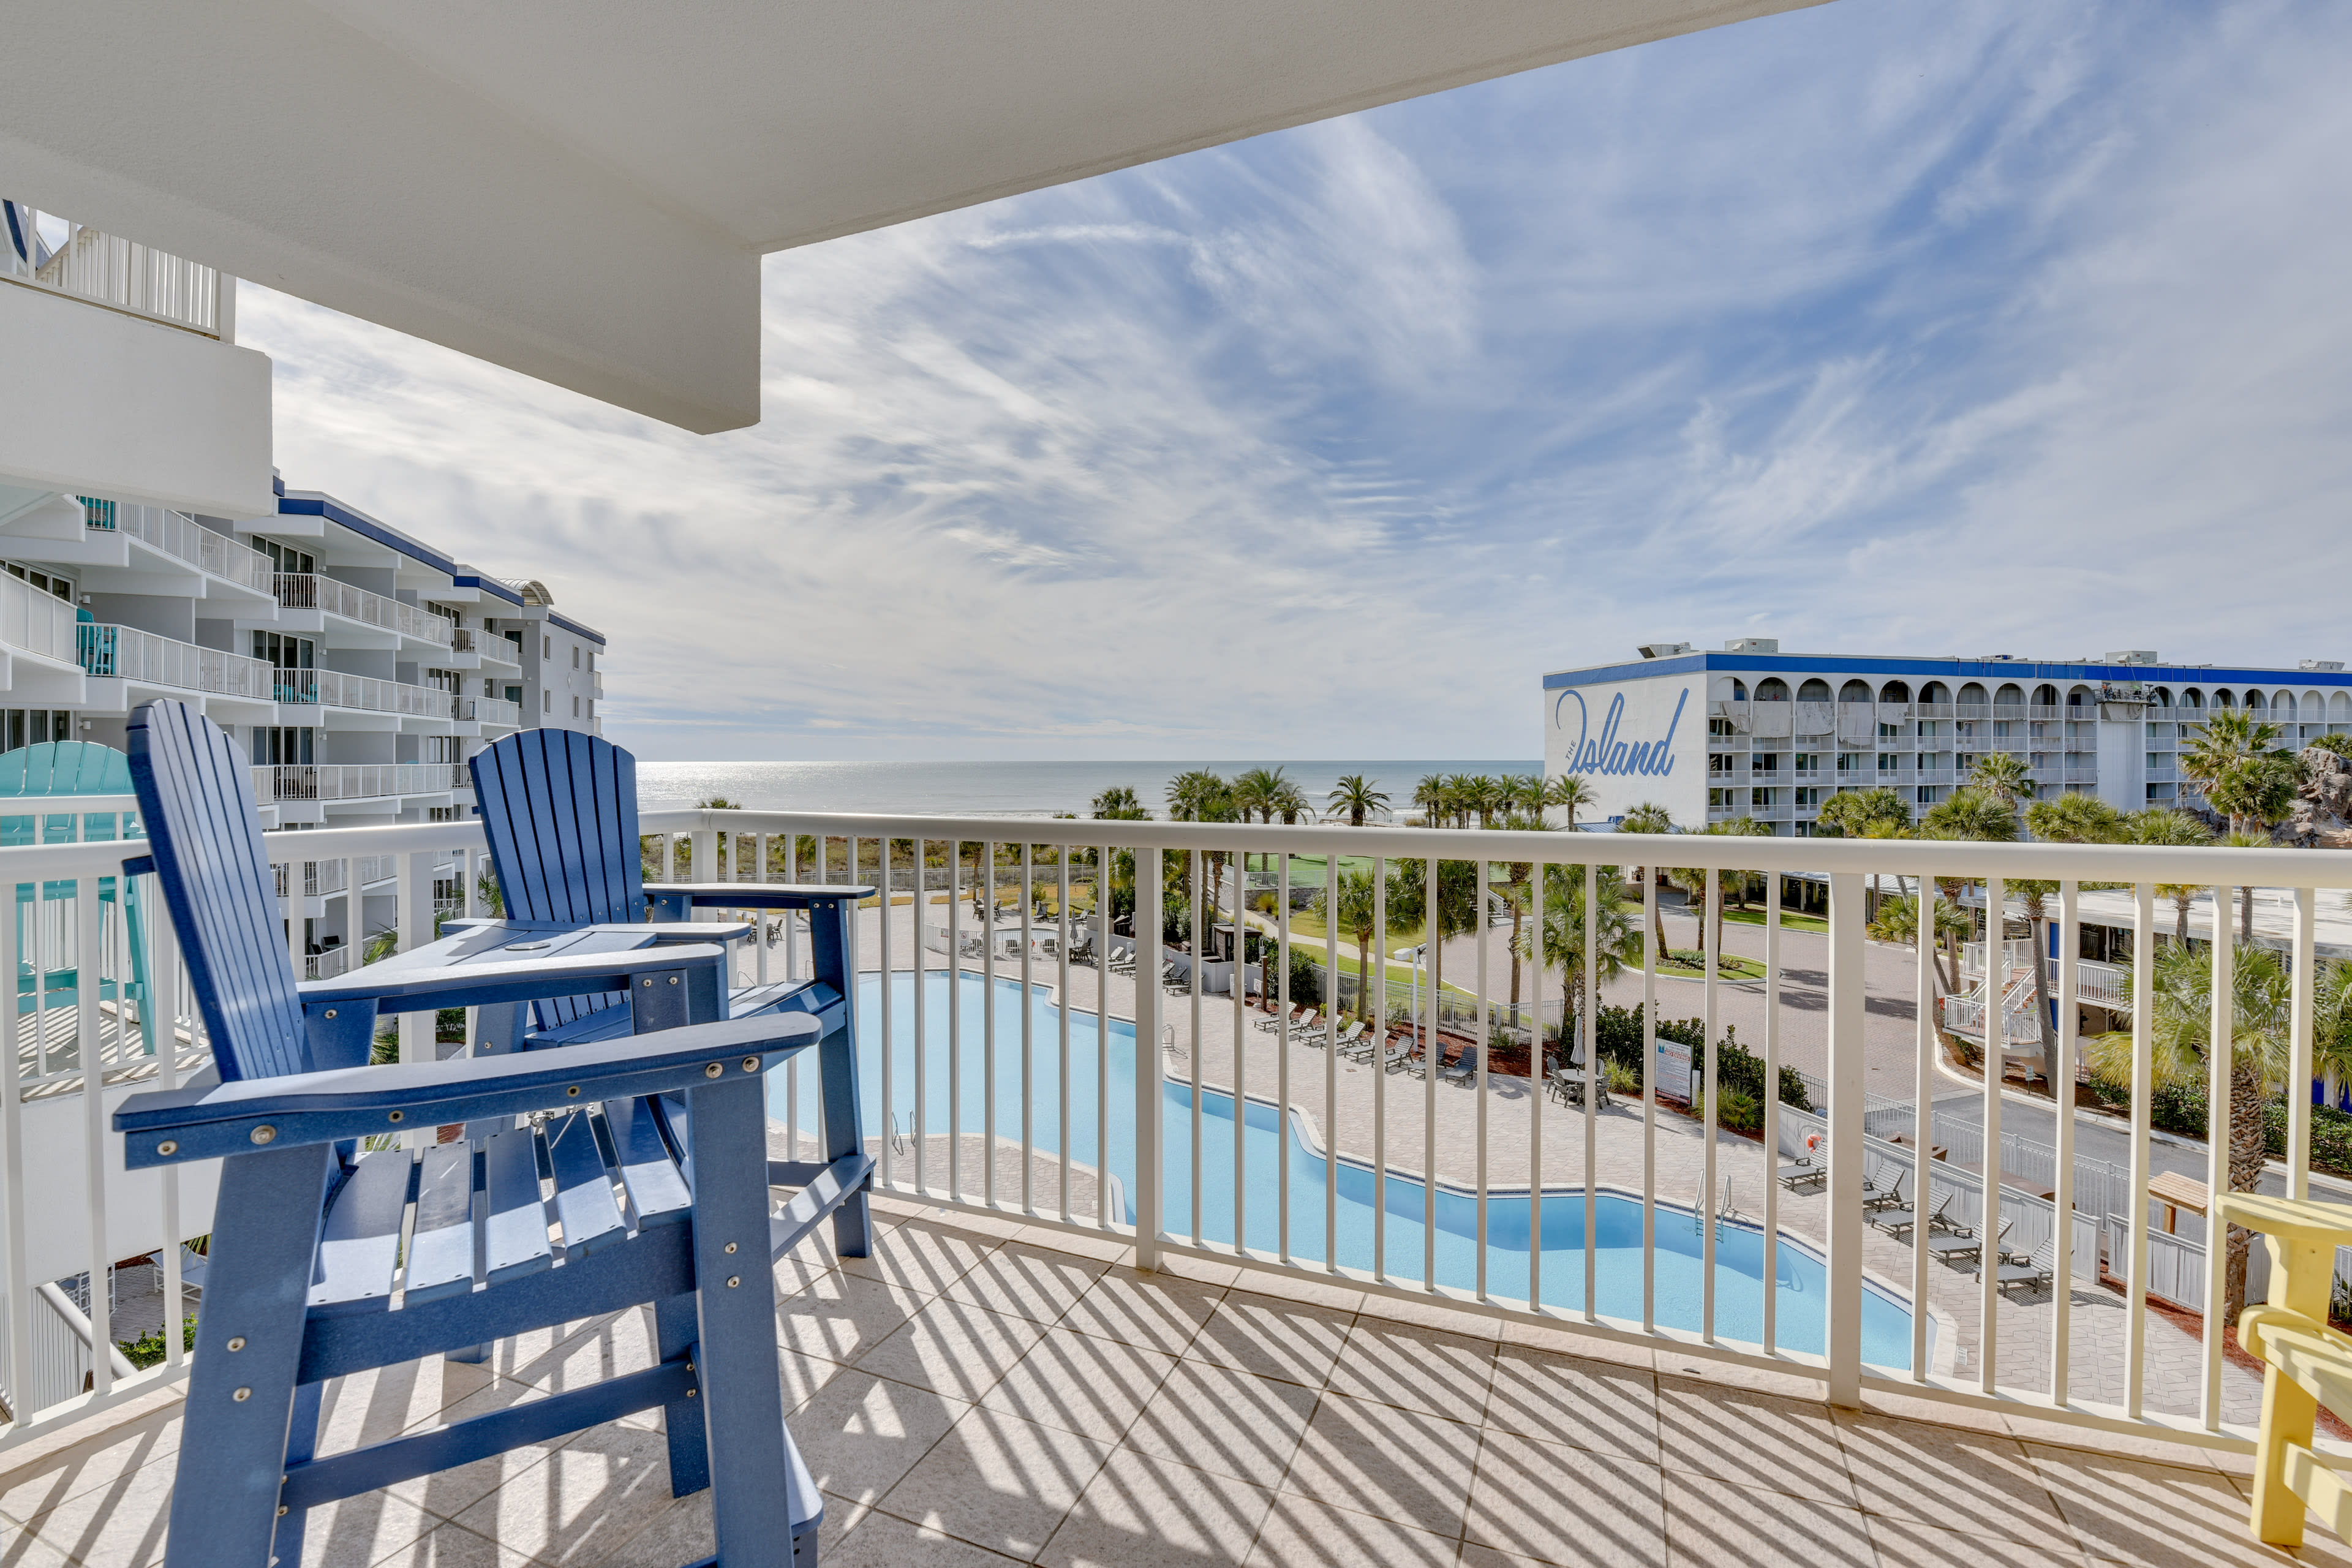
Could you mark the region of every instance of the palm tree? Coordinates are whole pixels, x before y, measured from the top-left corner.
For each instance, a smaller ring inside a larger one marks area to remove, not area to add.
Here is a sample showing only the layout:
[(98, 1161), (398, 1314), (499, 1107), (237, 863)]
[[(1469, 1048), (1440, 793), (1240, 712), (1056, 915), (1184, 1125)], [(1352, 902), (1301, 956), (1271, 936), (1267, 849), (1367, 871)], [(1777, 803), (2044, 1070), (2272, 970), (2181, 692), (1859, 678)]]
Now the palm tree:
[(1147, 820), (1150, 815), (1140, 806), (1135, 789), (1128, 786), (1113, 786), (1097, 795), (1091, 803), (1091, 815), (1095, 820)]
[[(1171, 779), (1164, 794), (1172, 821), (1234, 822), (1241, 816), (1229, 784), (1216, 773), (1205, 770), (1190, 770)], [(1213, 911), (1215, 895), (1226, 852), (1213, 849), (1206, 854), (1208, 893), (1202, 905), (1204, 919)], [(1165, 884), (1171, 888), (1181, 887), (1188, 899), (1200, 898), (1200, 890), (1190, 887), (1190, 857), (1179, 851), (1173, 853), (1176, 874)]]
[[(1880, 905), (1878, 920), (1870, 925), (1868, 933), (1877, 940), (1897, 942), (1916, 947), (1918, 941), (1918, 900), (1909, 895), (1894, 895)], [(1935, 905), (1934, 931), (1929, 939), (1938, 948), (1945, 948), (1944, 957), (1953, 959), (1949, 948), (1973, 934), (1974, 919), (1948, 900), (1939, 899)], [(1941, 992), (1957, 992), (1960, 984), (1956, 964), (1948, 981), (1943, 969), (1931, 961), (1931, 971)]]
[[(2204, 824), (2189, 813), (2172, 807), (2148, 807), (2127, 816), (2125, 842), (2154, 847), (2198, 847), (2211, 844), (2213, 836)], [(2186, 949), (2189, 940), (2189, 917), (2193, 900), (2204, 889), (2198, 884), (2158, 884), (2154, 892), (2173, 901), (2177, 916), (2176, 943)]]
[[(1400, 876), (1414, 889), (1409, 902), (1417, 909), (1429, 952), (1431, 966), (1432, 1020), (1435, 1018), (1436, 999), (1442, 995), (1444, 947), (1446, 939), (1473, 931), (1486, 916), (1477, 898), (1475, 865), (1468, 860), (1444, 859), (1436, 862), (1436, 902), (1432, 908), (1427, 894), (1427, 862), (1402, 858), (1396, 863)], [(1391, 899), (1391, 916), (1396, 916), (1396, 900)]]
[[(2053, 843), (2108, 843), (2119, 841), (2126, 828), (2122, 814), (2095, 796), (2080, 793), (2027, 804), (2024, 823), (2036, 838)], [(2057, 1093), (2057, 1042), (2051, 1025), (2051, 994), (2047, 932), (2047, 900), (2058, 891), (2058, 883), (2049, 879), (2018, 879), (2007, 884), (2021, 895), (2027, 919), (2033, 960), (2035, 1009), (2044, 1081)]]
[[(2019, 822), (2013, 809), (1974, 785), (1962, 785), (1924, 815), (1916, 832), (1921, 838), (1984, 842), (2013, 842), (2019, 835)], [(1987, 910), (1988, 956), (1996, 952), (2005, 917), (2001, 911)], [(1949, 901), (1957, 904), (1959, 882), (1938, 880)], [(1989, 1005), (1999, 1006), (1998, 997)]]
[[(2235, 709), (2211, 710), (2195, 738), (2179, 750), (2178, 765), (2182, 777), (2196, 784), (2210, 802), (2215, 787), (2242, 764), (2253, 760), (2287, 755), (2274, 747), (2281, 731), (2276, 724), (2254, 719), (2251, 711)], [(2242, 829), (2246, 824), (2232, 816), (2231, 829)], [(2227, 808), (2215, 802), (2215, 809), (2227, 812)]]
[[(1353, 940), (1358, 946), (1360, 986), (1357, 1011), (1359, 1017), (1379, 1020), (1385, 1015), (1386, 945), (1379, 922), (1379, 884), (1369, 867), (1343, 868), (1338, 878), (1338, 907), (1336, 914), (1328, 912), (1329, 888), (1317, 892), (1314, 908), (1324, 912), (1329, 926)], [(1393, 896), (1398, 875), (1392, 872), (1390, 879), (1389, 923), (1394, 929), (1398, 900)], [(1377, 969), (1370, 961), (1376, 942), (1384, 957)], [(1335, 977), (1332, 1005), (1338, 1005)]]
[[(1666, 835), (1676, 831), (1666, 807), (1654, 803), (1642, 803), (1629, 809), (1620, 820), (1619, 830), (1625, 833)], [(1659, 961), (1663, 962), (1666, 949), (1662, 913), (1654, 917), (1655, 949)], [(1647, 883), (1652, 868), (1644, 864), (1637, 868), (1636, 876)]]
[[(1743, 907), (1748, 879), (1754, 873), (1743, 871), (1724, 871), (1717, 874), (1718, 900), (1713, 915), (1711, 931), (1705, 904), (1706, 869), (1693, 868), (1671, 869), (1666, 875), (1693, 900), (1698, 925), (1698, 946), (1704, 962), (1720, 962), (1722, 910), (1722, 892), (1736, 881), (1740, 889)], [(1696, 836), (1771, 837), (1770, 826), (1746, 816), (1706, 825)]]
[[(1585, 921), (1585, 879), (1580, 867), (1550, 865), (1544, 867), (1544, 912), (1536, 928), (1514, 938), (1518, 950), (1533, 961), (1557, 965), (1563, 971), (1563, 1041), (1589, 1002), (1584, 991)], [(1593, 909), (1593, 953), (1596, 983), (1606, 985), (1640, 961), (1641, 937), (1638, 911), (1621, 897), (1622, 868), (1613, 866), (1596, 867), (1593, 881), (1598, 894)], [(1539, 937), (1540, 953), (1529, 944)]]
[(1591, 807), (1597, 799), (1597, 795), (1590, 780), (1580, 774), (1563, 774), (1550, 780), (1544, 785), (1542, 805), (1564, 808), (1567, 815), (1567, 826), (1570, 831), (1580, 831), (1577, 818), (1580, 811)]
[(1271, 795), (1268, 820), (1277, 816), (1285, 825), (1295, 825), (1303, 817), (1312, 819), (1314, 814), (1303, 792), (1296, 783), (1282, 776), (1282, 770), (1277, 768), (1275, 772), (1275, 787)]
[(1360, 773), (1340, 776), (1326, 799), (1331, 815), (1346, 814), (1352, 827), (1364, 827), (1368, 816), (1377, 814), (1385, 815), (1390, 805), (1390, 796), (1377, 788), (1377, 781), (1369, 781)]
[(2036, 792), (2028, 764), (2016, 754), (2005, 752), (1993, 752), (1979, 755), (1971, 768), (1968, 783), (2013, 810), (2021, 801), (2032, 799)]
[[(1511, 956), (1509, 1000), (1513, 1018), (1517, 1019), (1520, 993), (1520, 936), (1524, 914), (1533, 894), (1533, 863), (1529, 861), (1504, 863), (1505, 877), (1499, 883), (1490, 882), (1490, 889), (1506, 902), (1512, 911), (1512, 927), (1508, 948)], [(1503, 829), (1523, 831), (1549, 831), (1549, 827), (1540, 816), (1507, 817), (1498, 826)]]
[[(2228, 1173), (2231, 1192), (2254, 1192), (2266, 1162), (2266, 1101), (2284, 1088), (2289, 1088), (2291, 977), (2284, 956), (2273, 949), (2236, 944), (2232, 978)], [(2210, 1082), (2212, 1007), (2210, 955), (2173, 945), (2154, 954), (2151, 995), (2154, 1079), (2158, 1085), (2198, 1086)], [(2317, 975), (2319, 994), (2332, 1005), (2318, 1011), (2314, 1065), (2315, 1071), (2339, 1079), (2352, 1064), (2342, 1007), (2348, 981), (2343, 964), (2323, 962)], [(2232, 1225), (2227, 1233), (2222, 1323), (2234, 1323), (2244, 1303), (2249, 1232)], [(2086, 1059), (2110, 1081), (2131, 1081), (2132, 1035), (2121, 1030), (2085, 1041)]]
[(1446, 797), (1446, 783), (1440, 775), (1424, 775), (1417, 782), (1412, 799), (1412, 805), (1423, 813), (1424, 826), (1435, 827), (1446, 825), (1441, 820), (1444, 811)]
[(1541, 774), (1524, 774), (1511, 776), (1506, 782), (1505, 810), (1511, 815), (1540, 816), (1545, 804), (1546, 785)]
[[(2239, 848), (2271, 848), (2276, 847), (2271, 837), (2265, 833), (2233, 830), (2221, 836), (2216, 842), (2221, 847)], [(2251, 942), (2252, 939), (2252, 889), (2250, 885), (2238, 888), (2241, 910), (2240, 937), (2242, 942)], [(2226, 922), (2226, 915), (2218, 917)]]
[[(1911, 829), (1911, 805), (1897, 789), (1886, 785), (1840, 792), (1821, 806), (1816, 826), (1828, 825), (1843, 837), (1885, 838), (1906, 837)], [(1865, 920), (1874, 920), (1880, 897), (1878, 873), (1873, 872)]]

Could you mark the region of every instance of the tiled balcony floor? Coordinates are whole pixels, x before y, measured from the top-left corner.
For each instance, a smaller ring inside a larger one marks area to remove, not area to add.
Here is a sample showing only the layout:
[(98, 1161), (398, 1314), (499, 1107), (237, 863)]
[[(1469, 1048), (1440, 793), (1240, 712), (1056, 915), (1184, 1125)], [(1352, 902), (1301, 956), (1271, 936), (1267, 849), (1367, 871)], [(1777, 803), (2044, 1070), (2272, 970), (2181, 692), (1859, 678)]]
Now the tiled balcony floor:
[[(778, 1267), (790, 1426), (829, 1500), (823, 1554), (829, 1564), (1965, 1564), (2287, 1563), (2245, 1540), (2244, 1460), (1962, 1411), (1949, 1426), (1909, 1418), (1930, 1407), (1882, 1402), (1866, 1413), (1831, 1412), (1800, 1383), (1623, 1347), (1200, 1263), (1139, 1275), (1112, 1246), (882, 1203), (875, 1257), (837, 1262), (815, 1243)], [(314, 1511), (304, 1561), (337, 1564), (680, 1563), (710, 1552), (708, 1498), (670, 1499), (656, 1414)], [(160, 1560), (179, 1427), (170, 1394), (146, 1416), (77, 1445), (0, 1456), (0, 1568), (131, 1567)], [(634, 1312), (503, 1345), (486, 1368), (428, 1363), (347, 1381), (331, 1391), (325, 1449), (373, 1440), (646, 1364), (645, 1317)], [(2352, 1564), (2352, 1552), (2317, 1529), (2303, 1559)]]

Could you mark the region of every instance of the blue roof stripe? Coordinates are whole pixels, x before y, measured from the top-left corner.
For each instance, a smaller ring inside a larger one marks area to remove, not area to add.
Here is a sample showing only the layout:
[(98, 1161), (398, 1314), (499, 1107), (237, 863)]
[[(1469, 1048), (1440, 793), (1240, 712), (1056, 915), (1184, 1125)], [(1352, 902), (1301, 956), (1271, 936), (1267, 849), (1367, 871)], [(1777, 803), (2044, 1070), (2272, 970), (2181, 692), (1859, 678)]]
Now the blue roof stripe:
[[(497, 580), (473, 572), (442, 553), (322, 492), (286, 492), (281, 478), (274, 480), (279, 498), (278, 510), (281, 514), (316, 516), (328, 520), (451, 576), (454, 586), (478, 588), (520, 607), (523, 602), (520, 594)], [(548, 619), (603, 647), (608, 641), (602, 633), (551, 611)]]
[(1542, 686), (1548, 690), (1639, 679), (1685, 676), (1706, 671), (1933, 677), (1966, 679), (2030, 681), (2137, 681), (2144, 684), (2310, 686), (2352, 689), (2352, 672), (2298, 669), (1909, 658), (1697, 653), (1546, 674)]

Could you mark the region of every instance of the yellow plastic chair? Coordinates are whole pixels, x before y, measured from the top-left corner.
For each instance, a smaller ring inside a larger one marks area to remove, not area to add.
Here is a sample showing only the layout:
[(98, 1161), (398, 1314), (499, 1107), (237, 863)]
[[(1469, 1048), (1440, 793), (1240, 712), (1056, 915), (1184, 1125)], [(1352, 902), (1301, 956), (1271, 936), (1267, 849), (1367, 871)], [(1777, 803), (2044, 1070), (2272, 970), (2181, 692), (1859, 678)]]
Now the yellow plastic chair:
[(2268, 1302), (2246, 1307), (2239, 1321), (2240, 1343), (2266, 1364), (2249, 1532), (2266, 1544), (2291, 1548), (2302, 1544), (2307, 1509), (2341, 1537), (2352, 1539), (2352, 1488), (2313, 1450), (2316, 1408), (2323, 1404), (2336, 1415), (2352, 1421), (2352, 1337), (2327, 1326), (2336, 1247), (2352, 1244), (2352, 1207), (2255, 1194), (2231, 1194), (2218, 1204), (2214, 1219), (2263, 1233), (2271, 1260)]

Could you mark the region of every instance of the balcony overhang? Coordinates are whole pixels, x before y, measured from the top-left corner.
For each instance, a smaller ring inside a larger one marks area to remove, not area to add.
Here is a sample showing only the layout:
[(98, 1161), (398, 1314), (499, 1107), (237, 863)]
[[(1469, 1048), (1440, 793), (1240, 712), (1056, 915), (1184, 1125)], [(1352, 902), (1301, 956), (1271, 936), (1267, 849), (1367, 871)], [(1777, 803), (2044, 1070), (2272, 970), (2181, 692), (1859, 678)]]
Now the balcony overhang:
[[(275, 288), (701, 433), (742, 426), (760, 417), (760, 256), (1487, 79), (1820, 2), (1816, 0), (1502, 0), (1468, 9), (1418, 0), (1218, 0), (1175, 10), (1017, 1), (990, 7), (837, 7), (796, 1), (664, 9), (283, 0), (154, 6), (96, 0), (11, 18), (11, 89), (0, 105), (0, 156), (16, 196)], [(89, 111), (91, 80), (108, 83), (104, 113)]]

